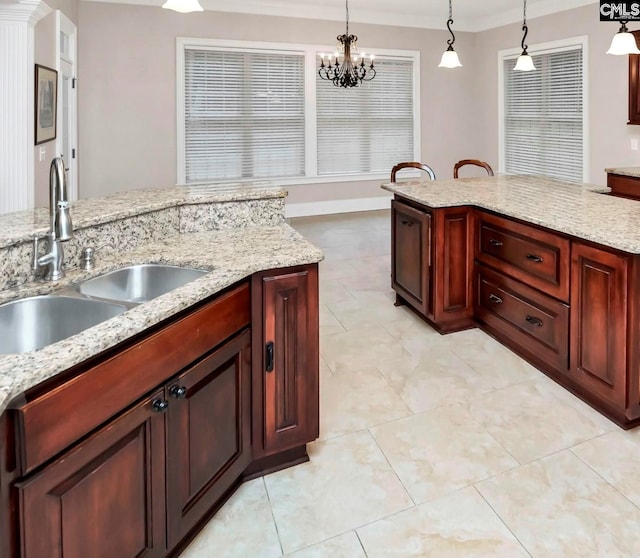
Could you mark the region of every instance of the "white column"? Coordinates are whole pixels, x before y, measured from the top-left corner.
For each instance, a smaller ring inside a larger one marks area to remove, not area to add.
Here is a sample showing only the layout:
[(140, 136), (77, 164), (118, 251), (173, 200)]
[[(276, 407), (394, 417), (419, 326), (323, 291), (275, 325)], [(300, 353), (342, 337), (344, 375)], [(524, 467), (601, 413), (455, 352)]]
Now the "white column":
[(32, 208), (34, 203), (34, 25), (51, 10), (42, 0), (24, 0), (19, 3), (0, 3), (0, 214)]

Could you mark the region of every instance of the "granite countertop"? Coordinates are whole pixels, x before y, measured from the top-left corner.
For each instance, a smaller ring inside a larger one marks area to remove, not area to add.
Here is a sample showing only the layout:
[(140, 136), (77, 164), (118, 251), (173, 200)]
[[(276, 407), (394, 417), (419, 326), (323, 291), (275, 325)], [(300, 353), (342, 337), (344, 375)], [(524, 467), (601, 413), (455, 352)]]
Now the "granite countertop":
[[(116, 220), (177, 206), (207, 203), (218, 203), (278, 198), (284, 198), (288, 194), (285, 188), (275, 186), (270, 182), (250, 182), (180, 186), (127, 191), (106, 197), (83, 199), (70, 203), (74, 229), (98, 225)], [(34, 235), (42, 236), (49, 231), (49, 208), (37, 208), (0, 216), (0, 248), (32, 239)]]
[(70, 270), (65, 280), (52, 284), (33, 283), (11, 291), (11, 295), (15, 298), (52, 291), (130, 264), (149, 263), (162, 263), (211, 270), (208, 274), (179, 288), (71, 337), (37, 351), (23, 354), (0, 356), (0, 412), (4, 411), (11, 399), (33, 386), (135, 335), (258, 271), (314, 263), (323, 259), (323, 253), (286, 224), (277, 226), (234, 229), (211, 232), (182, 234), (145, 245), (128, 252), (102, 257), (92, 272)]
[(493, 177), (454, 179), (430, 181), (414, 181), (384, 184), (382, 188), (403, 197), (433, 208), (469, 205), (499, 213), (569, 235), (633, 254), (640, 254), (640, 201), (626, 199), (602, 194), (609, 191), (607, 188), (552, 179), (539, 176), (500, 175)]
[(606, 168), (605, 171), (607, 173), (640, 178), (640, 166), (634, 166), (632, 167)]

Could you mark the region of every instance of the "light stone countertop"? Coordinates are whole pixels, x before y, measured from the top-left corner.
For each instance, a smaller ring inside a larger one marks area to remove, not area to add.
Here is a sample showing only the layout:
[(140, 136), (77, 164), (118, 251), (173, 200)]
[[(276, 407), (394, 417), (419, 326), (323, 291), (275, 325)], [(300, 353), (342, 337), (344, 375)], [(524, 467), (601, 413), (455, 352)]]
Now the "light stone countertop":
[(0, 414), (12, 399), (31, 387), (135, 335), (258, 271), (314, 263), (323, 259), (323, 254), (287, 224), (277, 226), (234, 229), (200, 233), (183, 234), (139, 247), (132, 251), (101, 258), (99, 266), (91, 272), (76, 270), (69, 271), (65, 280), (52, 284), (32, 283), (10, 293), (16, 298), (52, 291), (127, 265), (143, 263), (162, 263), (211, 270), (208, 274), (177, 289), (73, 336), (37, 351), (23, 354), (0, 356)]
[(608, 192), (608, 188), (557, 180), (539, 176), (499, 175), (494, 177), (450, 179), (432, 181), (425, 180), (383, 184), (382, 188), (403, 197), (433, 208), (469, 205), (492, 211), (559, 232), (633, 254), (640, 254), (640, 201), (626, 199), (602, 194)]
[(605, 172), (609, 173), (614, 174), (625, 176), (640, 178), (640, 166), (634, 166), (632, 167), (606, 168)]
[[(128, 191), (105, 197), (84, 199), (72, 202), (70, 206), (74, 230), (97, 225), (129, 217), (161, 210), (166, 208), (197, 204), (219, 203), (278, 198), (284, 198), (288, 194), (285, 188), (275, 186), (270, 182), (261, 182), (212, 184), (180, 186), (165, 188), (154, 188)], [(0, 248), (32, 239), (34, 235), (42, 236), (48, 232), (50, 218), (47, 207), (0, 215)]]

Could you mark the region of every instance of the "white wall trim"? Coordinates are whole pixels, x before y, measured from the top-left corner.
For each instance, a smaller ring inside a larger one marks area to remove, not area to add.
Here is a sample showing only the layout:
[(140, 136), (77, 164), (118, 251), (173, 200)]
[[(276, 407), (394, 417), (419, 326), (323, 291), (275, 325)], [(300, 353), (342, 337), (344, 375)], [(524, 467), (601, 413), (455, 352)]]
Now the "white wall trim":
[[(230, 2), (226, 0), (201, 0), (204, 10), (232, 13), (301, 18), (329, 21), (345, 22), (344, 4), (328, 5), (326, 3), (306, 4), (291, 0), (245, 0), (241, 2)], [(358, 23), (445, 30), (446, 17), (440, 17), (418, 14), (406, 8), (403, 13), (395, 3), (389, 3), (390, 10), (371, 9), (355, 11), (350, 16), (350, 22)], [(478, 32), (522, 21), (522, 2), (518, 2), (517, 7), (481, 18), (465, 17), (465, 13), (456, 13), (455, 26), (456, 32)], [(597, 0), (543, 0), (528, 6), (528, 19), (539, 17), (597, 3)], [(158, 0), (106, 0), (115, 4), (131, 4), (158, 7)], [(103, 2), (104, 0), (85, 0)]]
[(285, 217), (287, 218), (311, 216), (346, 213), (387, 209), (390, 209), (392, 196), (375, 196), (377, 197), (350, 199), (334, 200), (316, 202), (294, 203), (285, 202)]
[(0, 178), (0, 214), (33, 208), (35, 195), (34, 186), (34, 101), (35, 59), (34, 51), (35, 45), (34, 28), (37, 21), (51, 12), (51, 8), (39, 0), (26, 0), (17, 4), (0, 4), (0, 82), (3, 88), (3, 94), (0, 98)]

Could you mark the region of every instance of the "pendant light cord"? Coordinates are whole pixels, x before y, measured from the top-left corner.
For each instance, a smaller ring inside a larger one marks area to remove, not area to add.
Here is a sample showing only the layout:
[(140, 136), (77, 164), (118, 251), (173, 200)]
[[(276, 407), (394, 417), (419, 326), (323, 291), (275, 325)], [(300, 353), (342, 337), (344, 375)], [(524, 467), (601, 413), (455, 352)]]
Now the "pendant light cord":
[(349, 11), (348, 0), (346, 0), (346, 34), (348, 37), (349, 33)]
[(451, 39), (447, 40), (448, 48), (447, 50), (451, 51), (455, 49), (453, 49), (453, 45), (455, 41), (455, 36), (452, 30), (451, 26), (454, 22), (452, 18), (452, 0), (449, 0), (449, 17), (447, 21), (447, 28), (451, 35)]

